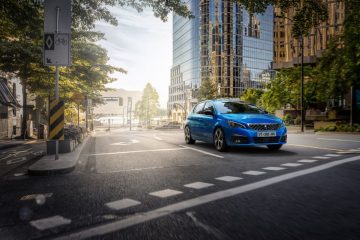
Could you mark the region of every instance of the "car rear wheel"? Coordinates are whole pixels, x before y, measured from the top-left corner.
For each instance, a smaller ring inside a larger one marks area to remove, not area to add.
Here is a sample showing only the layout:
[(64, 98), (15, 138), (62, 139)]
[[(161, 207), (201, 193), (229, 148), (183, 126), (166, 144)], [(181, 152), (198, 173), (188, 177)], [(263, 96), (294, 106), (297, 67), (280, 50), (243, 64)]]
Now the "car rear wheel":
[(221, 128), (217, 128), (214, 133), (214, 144), (216, 149), (221, 152), (226, 151), (227, 147), (224, 134), (222, 129)]
[(282, 146), (282, 144), (276, 144), (274, 145), (267, 145), (267, 147), (271, 150), (279, 150)]
[(194, 141), (196, 140), (192, 139), (190, 130), (189, 126), (185, 126), (184, 132), (185, 134), (185, 140), (186, 144), (193, 144), (196, 142)]

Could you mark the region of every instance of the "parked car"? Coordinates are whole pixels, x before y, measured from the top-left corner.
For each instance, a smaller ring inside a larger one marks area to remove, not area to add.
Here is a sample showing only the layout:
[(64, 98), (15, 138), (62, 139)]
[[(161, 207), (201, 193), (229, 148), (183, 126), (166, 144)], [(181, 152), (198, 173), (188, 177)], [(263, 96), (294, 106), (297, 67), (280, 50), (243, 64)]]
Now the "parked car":
[(196, 105), (186, 119), (184, 130), (186, 144), (194, 144), (196, 140), (213, 143), (218, 151), (225, 151), (227, 147), (248, 146), (265, 145), (271, 150), (279, 150), (287, 141), (287, 130), (282, 120), (268, 113), (254, 105), (248, 104), (239, 100), (224, 99), (210, 100), (201, 102)]

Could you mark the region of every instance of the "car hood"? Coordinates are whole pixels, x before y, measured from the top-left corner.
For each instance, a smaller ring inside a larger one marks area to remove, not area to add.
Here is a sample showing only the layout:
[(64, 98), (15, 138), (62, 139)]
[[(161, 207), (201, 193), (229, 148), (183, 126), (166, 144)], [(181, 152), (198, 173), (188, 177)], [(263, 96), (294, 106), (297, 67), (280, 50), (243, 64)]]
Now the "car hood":
[(281, 119), (279, 119), (279, 118), (269, 114), (221, 114), (221, 117), (227, 120), (230, 120), (243, 123), (282, 123)]

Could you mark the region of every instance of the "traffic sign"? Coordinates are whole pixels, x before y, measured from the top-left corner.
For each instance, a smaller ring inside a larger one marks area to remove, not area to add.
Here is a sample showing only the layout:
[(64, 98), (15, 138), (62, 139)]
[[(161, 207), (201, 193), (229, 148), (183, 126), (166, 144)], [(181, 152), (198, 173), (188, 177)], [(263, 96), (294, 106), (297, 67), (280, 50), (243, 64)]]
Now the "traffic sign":
[(54, 32), (71, 34), (71, 0), (45, 0), (44, 5), (44, 31), (45, 33), (50, 32), (48, 33)]
[(71, 64), (70, 38), (70, 34), (54, 33), (45, 33), (44, 36), (44, 65), (49, 66), (67, 66)]
[(43, 54), (44, 58), (43, 61), (45, 66), (69, 66), (71, 63), (71, 53), (70, 49), (71, 33), (71, 0), (45, 0), (44, 7), (44, 50)]

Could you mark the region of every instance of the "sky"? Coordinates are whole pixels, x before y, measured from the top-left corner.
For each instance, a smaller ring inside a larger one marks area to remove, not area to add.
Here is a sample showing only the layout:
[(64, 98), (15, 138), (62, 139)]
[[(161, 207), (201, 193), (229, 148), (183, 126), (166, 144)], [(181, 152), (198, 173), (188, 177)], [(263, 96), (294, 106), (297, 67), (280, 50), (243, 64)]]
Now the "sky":
[(131, 8), (111, 7), (110, 11), (118, 20), (118, 26), (113, 26), (104, 22), (98, 22), (96, 25), (96, 30), (105, 33), (105, 40), (101, 40), (98, 44), (107, 49), (109, 58), (109, 64), (126, 69), (129, 72), (126, 74), (116, 73), (111, 76), (118, 80), (106, 86), (113, 88), (122, 88), (126, 90), (137, 90), (142, 91), (146, 84), (149, 82), (155, 87), (159, 94), (160, 98), (160, 105), (165, 108), (168, 98), (168, 87), (170, 83), (170, 71), (172, 63), (172, 19), (171, 15), (166, 23), (162, 22), (159, 18), (154, 17), (151, 9), (146, 9), (140, 13)]

